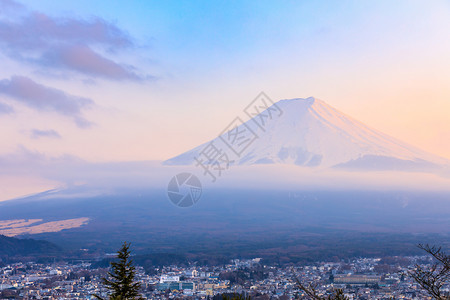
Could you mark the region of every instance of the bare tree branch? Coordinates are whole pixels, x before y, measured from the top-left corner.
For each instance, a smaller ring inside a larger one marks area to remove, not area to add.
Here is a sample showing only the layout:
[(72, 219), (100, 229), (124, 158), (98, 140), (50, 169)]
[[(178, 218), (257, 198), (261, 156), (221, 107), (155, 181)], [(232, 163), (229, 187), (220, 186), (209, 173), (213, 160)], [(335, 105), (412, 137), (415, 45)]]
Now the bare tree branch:
[(430, 266), (432, 267), (426, 267), (416, 264), (415, 269), (409, 272), (409, 275), (434, 299), (443, 300), (450, 300), (450, 295), (446, 294), (441, 290), (443, 286), (449, 283), (450, 277), (450, 256), (443, 252), (441, 247), (431, 246), (427, 244), (425, 245), (419, 244), (418, 247), (432, 256), (437, 261)]

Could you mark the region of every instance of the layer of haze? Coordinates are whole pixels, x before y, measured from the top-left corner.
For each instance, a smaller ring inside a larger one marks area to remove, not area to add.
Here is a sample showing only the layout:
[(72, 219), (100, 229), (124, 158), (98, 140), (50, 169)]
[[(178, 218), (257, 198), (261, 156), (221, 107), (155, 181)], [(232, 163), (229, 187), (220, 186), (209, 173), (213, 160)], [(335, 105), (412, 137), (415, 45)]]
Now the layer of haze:
[[(175, 174), (186, 172), (193, 174), (199, 178), (204, 192), (223, 189), (232, 190), (277, 190), (289, 192), (295, 192), (305, 190), (329, 190), (333, 191), (346, 190), (358, 191), (365, 190), (390, 191), (450, 191), (450, 173), (438, 175), (434, 174), (392, 171), (360, 172), (349, 172), (338, 170), (313, 169), (291, 165), (272, 165), (234, 166), (224, 172), (214, 182), (200, 167), (192, 166), (166, 166), (157, 161), (109, 163), (91, 163), (67, 160), (59, 160), (48, 163), (47, 167), (33, 166), (32, 170), (16, 170), (15, 176), (22, 184), (21, 194), (17, 194), (16, 186), (11, 185), (5, 189), (1, 196), (0, 201), (34, 193), (38, 187), (49, 189), (55, 189), (57, 197), (79, 198), (97, 195), (107, 195), (126, 190), (135, 192), (153, 190), (157, 191), (158, 195), (165, 194), (168, 183)], [(0, 179), (8, 178), (0, 172)], [(44, 178), (38, 183), (36, 177)], [(164, 201), (167, 199), (158, 199)]]

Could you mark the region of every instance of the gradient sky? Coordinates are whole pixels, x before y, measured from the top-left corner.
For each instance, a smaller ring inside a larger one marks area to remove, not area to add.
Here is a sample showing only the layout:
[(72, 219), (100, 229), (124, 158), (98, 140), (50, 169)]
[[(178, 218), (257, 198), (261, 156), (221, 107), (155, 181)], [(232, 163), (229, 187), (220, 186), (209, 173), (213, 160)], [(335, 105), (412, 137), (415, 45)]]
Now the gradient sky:
[(0, 0), (0, 161), (18, 160), (26, 163), (30, 159), (67, 157), (95, 162), (110, 161), (164, 160), (188, 150), (214, 137), (225, 128), (260, 91), (265, 91), (273, 100), (314, 96), (374, 128), (432, 153), (450, 158), (450, 1), (155, 1), (26, 1)]

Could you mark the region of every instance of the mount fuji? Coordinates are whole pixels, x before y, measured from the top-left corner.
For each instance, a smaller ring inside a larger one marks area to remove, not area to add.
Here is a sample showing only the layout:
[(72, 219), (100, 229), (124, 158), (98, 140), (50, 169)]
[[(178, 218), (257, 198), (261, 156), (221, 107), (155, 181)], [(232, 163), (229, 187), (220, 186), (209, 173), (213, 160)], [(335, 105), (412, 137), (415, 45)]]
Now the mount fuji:
[[(319, 99), (311, 97), (305, 99), (299, 98), (279, 101), (258, 114), (251, 119), (221, 134), (216, 138), (193, 149), (163, 162), (167, 165), (186, 165), (197, 164), (201, 156), (207, 147), (212, 144), (228, 153), (230, 164), (239, 165), (272, 164), (290, 164), (314, 168), (334, 168), (365, 171), (388, 170), (429, 172), (437, 171), (450, 164), (448, 160), (423, 151), (371, 128), (337, 110)], [(239, 155), (230, 150), (224, 143), (233, 131), (238, 132), (250, 132), (255, 137)], [(258, 126), (262, 119), (266, 120), (264, 127)], [(273, 111), (280, 112), (274, 117)]]
[[(302, 254), (308, 261), (342, 253), (356, 253), (360, 256), (387, 255), (415, 248), (416, 244), (424, 241), (425, 234), (433, 233), (428, 241), (436, 242), (437, 234), (443, 234), (442, 241), (447, 241), (450, 224), (450, 198), (447, 160), (427, 153), (370, 128), (338, 111), (320, 100), (308, 98), (285, 100), (255, 107), (253, 103), (243, 111), (250, 117), (246, 123), (237, 118), (216, 138), (165, 162), (169, 165), (184, 165), (179, 167), (161, 166), (160, 162), (136, 162), (95, 164), (46, 160), (44, 174), (49, 178), (61, 178), (69, 183), (66, 187), (0, 203), (0, 234), (27, 236), (48, 241), (86, 254), (90, 259), (103, 251), (107, 253), (113, 251), (125, 240), (132, 242), (142, 253), (152, 249), (152, 253), (183, 253), (205, 259), (211, 254), (231, 257), (261, 257), (279, 262), (280, 257), (292, 259), (295, 264)], [(200, 161), (215, 170), (214, 161), (206, 161), (205, 156), (221, 159), (225, 153), (236, 167), (230, 168), (230, 174), (214, 185), (204, 178), (193, 180), (203, 169), (196, 167), (192, 172), (186, 165), (198, 165)], [(191, 203), (178, 204), (180, 199), (191, 199), (195, 206), (187, 208)], [(397, 170), (402, 172), (369, 172), (374, 170)], [(336, 252), (329, 252), (337, 246)]]

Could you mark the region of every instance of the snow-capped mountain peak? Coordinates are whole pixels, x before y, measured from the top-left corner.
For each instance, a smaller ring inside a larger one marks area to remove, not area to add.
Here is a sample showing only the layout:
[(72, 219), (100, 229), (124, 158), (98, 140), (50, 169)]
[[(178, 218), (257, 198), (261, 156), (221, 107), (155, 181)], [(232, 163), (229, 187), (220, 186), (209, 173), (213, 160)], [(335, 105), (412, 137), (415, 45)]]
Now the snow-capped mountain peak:
[[(205, 153), (211, 145), (222, 150), (233, 164), (245, 165), (260, 164), (293, 164), (301, 166), (326, 168), (330, 167), (341, 168), (374, 169), (425, 170), (432, 169), (439, 165), (447, 164), (448, 161), (411, 146), (371, 128), (339, 111), (320, 100), (313, 97), (281, 100), (245, 123), (234, 125), (214, 139), (187, 152), (166, 161), (169, 165), (184, 165), (197, 163)], [(245, 150), (240, 152), (233, 150), (233, 144), (229, 140), (231, 135), (236, 143), (236, 133), (247, 133), (247, 137), (240, 140), (246, 141)], [(276, 108), (280, 113), (275, 116), (266, 117), (268, 110)], [(266, 121), (263, 128), (258, 121), (264, 117)]]

